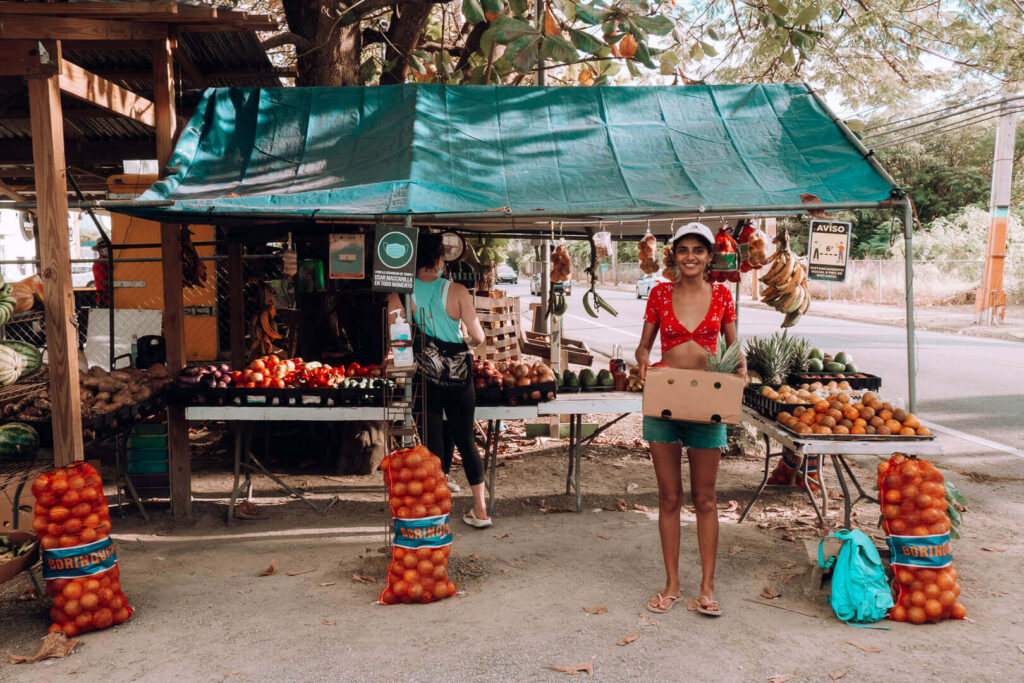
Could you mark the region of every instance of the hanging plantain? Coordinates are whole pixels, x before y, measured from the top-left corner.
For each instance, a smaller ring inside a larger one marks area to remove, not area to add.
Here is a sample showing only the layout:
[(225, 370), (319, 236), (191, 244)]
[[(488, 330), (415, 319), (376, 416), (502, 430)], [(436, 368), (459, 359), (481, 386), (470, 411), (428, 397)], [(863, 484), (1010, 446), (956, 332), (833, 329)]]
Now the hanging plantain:
[(200, 258), (191, 240), (192, 232), (187, 226), (181, 226), (180, 231), (182, 270), (182, 282), (184, 287), (201, 287), (205, 286), (207, 278), (206, 266)]

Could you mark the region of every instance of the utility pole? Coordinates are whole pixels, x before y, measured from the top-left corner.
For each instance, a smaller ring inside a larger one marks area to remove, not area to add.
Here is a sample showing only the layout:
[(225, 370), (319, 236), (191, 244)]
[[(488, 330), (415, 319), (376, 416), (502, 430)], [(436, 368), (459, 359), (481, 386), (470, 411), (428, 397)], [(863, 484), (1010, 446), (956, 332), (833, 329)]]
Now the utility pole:
[(1016, 131), (1017, 114), (1009, 103), (1010, 94), (1006, 93), (1003, 100), (995, 138), (993, 172), (990, 199), (990, 222), (983, 280), (976, 297), (975, 310), (978, 324), (1001, 324), (1004, 320), (1006, 299), (1003, 283), (1007, 241), (1008, 222)]

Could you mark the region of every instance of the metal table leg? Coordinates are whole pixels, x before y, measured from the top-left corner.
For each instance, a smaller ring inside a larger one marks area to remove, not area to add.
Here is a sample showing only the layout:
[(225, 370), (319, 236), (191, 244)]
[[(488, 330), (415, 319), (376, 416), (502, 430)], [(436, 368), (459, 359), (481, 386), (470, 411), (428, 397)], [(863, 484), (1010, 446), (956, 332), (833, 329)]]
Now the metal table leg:
[(237, 500), (238, 495), (241, 464), (241, 455), (243, 447), (243, 435), (244, 423), (239, 423), (235, 425), (234, 434), (234, 478), (227, 515), (227, 523), (232, 525), (234, 518), (234, 510)]
[(582, 512), (583, 507), (581, 481), (581, 466), (582, 446), (581, 442), (582, 436), (582, 415), (576, 415), (576, 424), (575, 453), (575, 485), (577, 497), (577, 512)]
[(765, 461), (763, 478), (758, 488), (739, 516), (738, 523), (742, 523), (753, 505), (759, 497), (766, 487), (770, 476), (770, 465), (772, 457), (781, 457), (783, 453), (771, 454), (771, 444), (768, 435), (763, 435), (766, 450), (765, 455)]
[(274, 481), (283, 488), (317, 512), (322, 512), (317, 506), (306, 498), (277, 476), (270, 471), (250, 452), (247, 459), (252, 463), (248, 466), (260, 472)]
[[(824, 517), (815, 499), (814, 494), (811, 490), (811, 484), (808, 475), (808, 456), (805, 454), (802, 458), (801, 464), (804, 483), (804, 489), (809, 499), (813, 509), (821, 525), (824, 525)], [(819, 457), (819, 485), (824, 492), (822, 465)]]
[[(841, 489), (844, 495), (844, 528), (850, 529), (852, 513), (852, 507), (862, 500), (867, 500), (877, 504), (879, 500), (865, 491), (852, 471), (848, 463), (843, 455), (836, 454), (832, 454), (831, 457)], [(851, 499), (846, 481), (843, 473), (844, 469), (846, 474), (854, 485), (858, 493), (858, 497), (854, 500)]]
[(574, 454), (575, 432), (573, 427), (575, 416), (570, 413), (570, 419), (568, 432), (569, 436), (568, 453), (568, 463), (566, 483), (566, 495), (571, 494), (572, 490), (572, 480), (574, 469)]
[(488, 516), (493, 515), (495, 500), (495, 490), (498, 448), (500, 436), (501, 424), (501, 420), (488, 420), (486, 448), (485, 455), (485, 465), (488, 469), (487, 473), (489, 482), (488, 491), (489, 496), (488, 501)]

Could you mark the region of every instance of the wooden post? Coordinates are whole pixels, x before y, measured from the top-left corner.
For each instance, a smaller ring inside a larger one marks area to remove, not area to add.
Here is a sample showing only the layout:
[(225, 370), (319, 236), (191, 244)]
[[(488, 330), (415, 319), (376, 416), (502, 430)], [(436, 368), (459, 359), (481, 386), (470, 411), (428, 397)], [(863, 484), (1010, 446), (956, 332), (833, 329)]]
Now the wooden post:
[(55, 465), (62, 466), (84, 459), (78, 363), (78, 333), (73, 321), (75, 315), (68, 243), (68, 212), (62, 115), (58, 77), (28, 79), (34, 170), (38, 205), (37, 212), (37, 236), (40, 254), (40, 268), (43, 290), (52, 413), (53, 446)]
[(228, 280), (229, 304), (230, 346), (232, 368), (241, 369), (245, 363), (244, 334), (245, 329), (244, 310), (244, 289), (242, 249), (242, 244), (232, 241), (228, 246)]
[[(182, 269), (180, 226), (176, 224), (161, 224), (163, 299), (163, 335), (166, 341), (167, 369), (175, 376), (184, 365), (184, 347)], [(172, 50), (176, 42), (169, 37), (155, 43), (153, 50), (154, 82), (154, 101), (156, 108), (156, 137), (158, 168), (161, 176), (165, 175), (165, 167), (172, 153), (177, 120), (175, 114)], [(191, 516), (191, 466), (187, 424), (184, 418), (184, 408), (172, 405), (168, 410), (168, 449), (170, 480), (171, 510), (174, 517), (185, 518)]]

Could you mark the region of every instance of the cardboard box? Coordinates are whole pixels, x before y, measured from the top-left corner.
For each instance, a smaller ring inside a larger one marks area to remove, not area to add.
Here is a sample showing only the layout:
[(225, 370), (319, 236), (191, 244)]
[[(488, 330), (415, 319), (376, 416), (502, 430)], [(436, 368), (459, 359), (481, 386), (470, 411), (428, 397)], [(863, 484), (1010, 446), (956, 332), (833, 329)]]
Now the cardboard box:
[(673, 420), (712, 424), (717, 423), (740, 424), (744, 380), (737, 375), (702, 371), (667, 368), (649, 368), (646, 377), (642, 408), (643, 415)]

